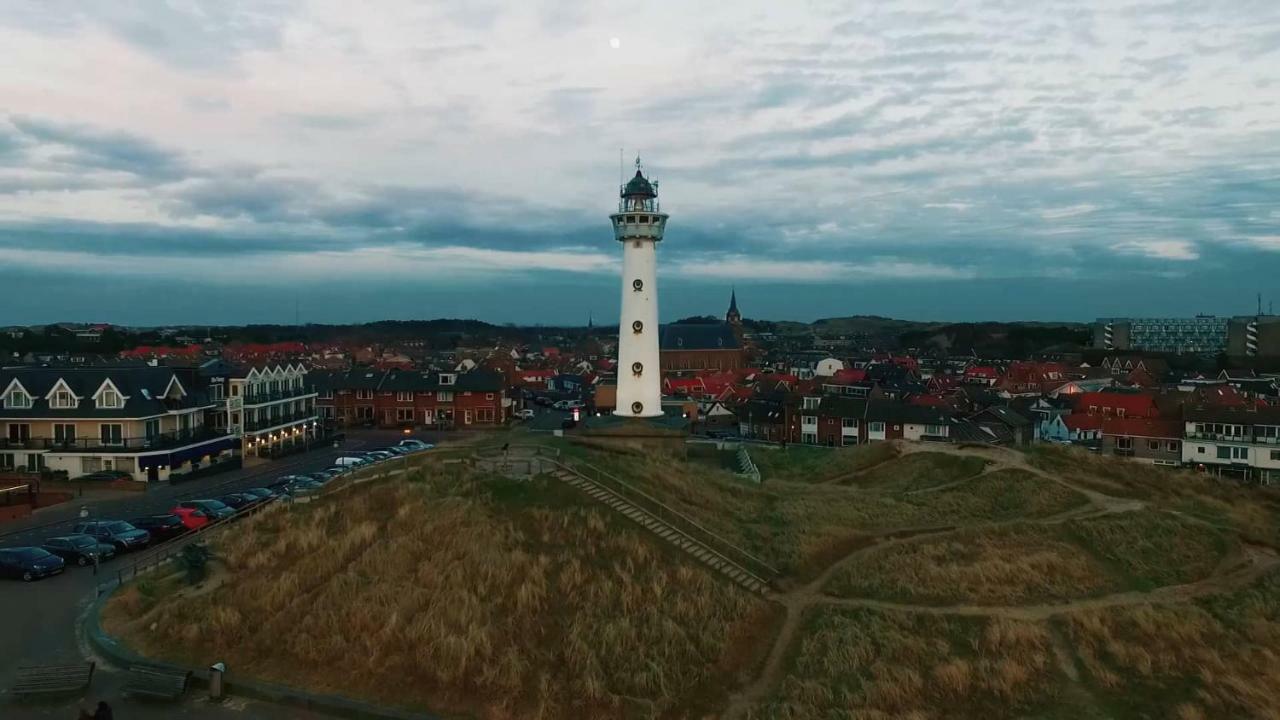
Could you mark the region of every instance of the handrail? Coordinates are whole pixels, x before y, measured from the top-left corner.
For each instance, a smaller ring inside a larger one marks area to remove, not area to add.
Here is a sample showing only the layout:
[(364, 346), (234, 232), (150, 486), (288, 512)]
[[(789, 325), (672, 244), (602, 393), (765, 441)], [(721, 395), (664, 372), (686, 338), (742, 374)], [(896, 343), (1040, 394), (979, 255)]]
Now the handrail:
[[(685, 530), (691, 528), (714, 542), (705, 544), (716, 544), (745, 560), (746, 564), (754, 566), (771, 577), (778, 577), (782, 574), (764, 561), (701, 525), (696, 521), (626, 482), (589, 463), (584, 462), (575, 464), (590, 469), (602, 478), (608, 478), (610, 484), (621, 490), (622, 494), (631, 496), (630, 499), (643, 498), (644, 503), (653, 506), (645, 508), (657, 514), (676, 518), (689, 528), (676, 528)], [(582, 475), (575, 467), (552, 459), (552, 463), (577, 474)], [(739, 565), (744, 564), (739, 560), (734, 560), (718, 552), (727, 559)], [(767, 579), (756, 577), (768, 585)]]

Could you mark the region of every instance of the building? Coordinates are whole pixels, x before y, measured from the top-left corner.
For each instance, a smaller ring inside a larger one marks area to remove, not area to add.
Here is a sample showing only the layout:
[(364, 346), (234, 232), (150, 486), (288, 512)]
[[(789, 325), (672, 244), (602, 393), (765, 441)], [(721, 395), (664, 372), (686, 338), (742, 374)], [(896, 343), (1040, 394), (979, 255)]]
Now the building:
[(1280, 316), (1272, 315), (1260, 315), (1232, 318), (1228, 324), (1226, 353), (1233, 357), (1273, 357), (1280, 356)]
[[(244, 439), (243, 447), (245, 454), (266, 457), (307, 444), (317, 437), (321, 430), (316, 405), (317, 392), (309, 382), (307, 368), (301, 363), (268, 363), (254, 366), (233, 366), (225, 375), (215, 376), (210, 385), (213, 395), (225, 398), (227, 428)], [(225, 389), (217, 390), (219, 376), (224, 379)]]
[(1100, 318), (1093, 325), (1093, 343), (1095, 347), (1111, 350), (1138, 350), (1156, 352), (1215, 355), (1226, 350), (1228, 338), (1228, 319), (1209, 315), (1199, 315), (1192, 318)]
[(618, 212), (610, 216), (616, 239), (623, 244), (623, 258), (617, 380), (616, 414), (627, 417), (662, 417), (658, 331), (658, 298), (656, 280), (656, 247), (662, 239), (668, 215), (659, 211), (656, 188), (643, 174), (637, 157), (635, 176), (621, 188)]
[(221, 406), (190, 373), (185, 383), (173, 368), (140, 366), (134, 367), (56, 368), (23, 368), (0, 370), (0, 468), (63, 471), (72, 477), (104, 470), (124, 471), (136, 480), (156, 482), (236, 455), (242, 444), (232, 429), (206, 422), (207, 416)]
[(1230, 406), (1201, 406), (1184, 408), (1184, 439), (1181, 455), (1182, 462), (1219, 473), (1234, 475), (1246, 480), (1269, 484), (1280, 481), (1280, 407), (1250, 405), (1246, 407)]
[(1179, 420), (1127, 417), (1107, 417), (1102, 419), (1101, 432), (1101, 453), (1162, 465), (1176, 466), (1181, 464), (1183, 425)]
[(742, 318), (736, 302), (736, 289), (731, 291), (731, 300), (725, 318), (725, 324), (736, 327), (741, 326), (742, 322)]
[[(680, 323), (664, 325), (660, 330), (660, 366), (663, 372), (672, 373), (711, 370), (737, 370), (748, 366), (746, 353), (732, 325), (725, 323)], [(620, 368), (619, 375), (624, 374), (625, 368)]]
[(338, 426), (366, 425), (393, 428), (425, 427), (443, 429), (500, 425), (510, 420), (512, 401), (507, 392), (505, 376), (498, 372), (480, 369), (465, 373), (437, 372), (393, 369), (389, 370), (357, 369), (345, 372), (316, 373), (317, 405), (319, 414), (327, 424)]

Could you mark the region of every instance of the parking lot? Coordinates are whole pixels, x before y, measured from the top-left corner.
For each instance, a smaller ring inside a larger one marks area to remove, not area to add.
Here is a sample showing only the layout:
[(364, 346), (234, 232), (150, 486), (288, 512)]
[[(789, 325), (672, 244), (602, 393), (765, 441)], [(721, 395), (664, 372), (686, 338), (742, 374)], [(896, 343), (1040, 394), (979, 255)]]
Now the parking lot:
[[(70, 562), (62, 574), (30, 582), (0, 579), (0, 695), (0, 717), (72, 717), (80, 698), (13, 704), (7, 696), (19, 666), (82, 662), (92, 657), (78, 633), (79, 619), (95, 597), (97, 587), (113, 570), (113, 563), (127, 564), (129, 553), (95, 567), (77, 567)], [(211, 498), (251, 488), (267, 486), (281, 476), (319, 471), (331, 465), (337, 457), (397, 443), (403, 436), (393, 432), (371, 431), (348, 437), (338, 448), (326, 447), (283, 460), (175, 486), (163, 486), (95, 503), (89, 510), (91, 518), (125, 519), (166, 512), (184, 500)], [(0, 547), (38, 546), (49, 537), (67, 534), (80, 519), (80, 506), (73, 502), (47, 509), (19, 522), (0, 527)], [(100, 663), (91, 688), (81, 705), (104, 698), (115, 705), (120, 701), (118, 690), (124, 679), (121, 672)], [(151, 710), (140, 707), (138, 712), (117, 713), (117, 717), (229, 717), (227, 709), (218, 707)], [(241, 702), (238, 717), (310, 717), (296, 710), (259, 709), (247, 714)], [(438, 439), (427, 432), (414, 436), (432, 444)]]

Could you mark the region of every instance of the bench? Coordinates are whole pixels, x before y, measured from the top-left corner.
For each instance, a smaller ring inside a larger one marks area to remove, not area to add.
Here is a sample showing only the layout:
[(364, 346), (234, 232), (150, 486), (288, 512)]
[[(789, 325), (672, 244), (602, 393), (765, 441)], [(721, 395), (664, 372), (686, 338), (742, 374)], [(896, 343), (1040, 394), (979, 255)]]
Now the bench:
[(169, 670), (144, 666), (130, 666), (129, 677), (123, 691), (126, 696), (145, 697), (172, 701), (181, 698), (188, 686), (191, 675), (189, 671)]
[(94, 662), (72, 665), (28, 666), (18, 667), (17, 679), (11, 693), (17, 696), (25, 696), (41, 694), (55, 694), (76, 692), (87, 688), (91, 681), (95, 667)]

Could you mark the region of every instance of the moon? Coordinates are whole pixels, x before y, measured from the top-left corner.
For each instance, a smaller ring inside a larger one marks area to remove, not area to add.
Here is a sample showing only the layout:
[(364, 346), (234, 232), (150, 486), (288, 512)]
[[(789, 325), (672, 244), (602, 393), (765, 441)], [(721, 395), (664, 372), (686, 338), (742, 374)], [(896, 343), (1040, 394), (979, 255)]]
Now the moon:
[(616, 49), (620, 49), (621, 45), (621, 40), (617, 37), (611, 37), (609, 41), (610, 48)]

